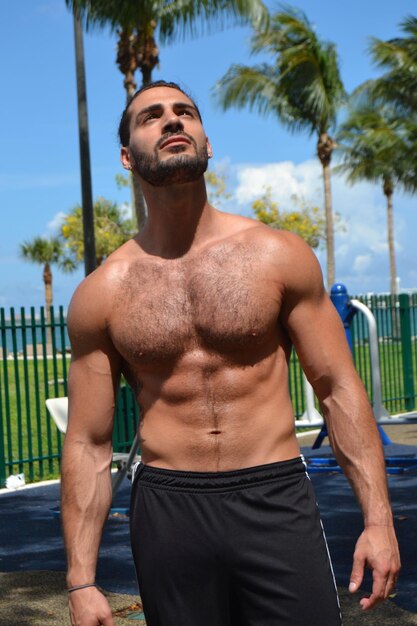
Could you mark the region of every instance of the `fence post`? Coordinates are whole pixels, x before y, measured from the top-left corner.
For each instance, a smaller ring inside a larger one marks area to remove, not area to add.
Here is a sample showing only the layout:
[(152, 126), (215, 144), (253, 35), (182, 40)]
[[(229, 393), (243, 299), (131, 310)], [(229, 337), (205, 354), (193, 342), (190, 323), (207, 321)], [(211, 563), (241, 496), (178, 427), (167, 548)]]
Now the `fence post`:
[(414, 378), (413, 370), (412, 351), (411, 325), (410, 304), (410, 298), (408, 294), (399, 294), (400, 318), (401, 344), (402, 350), (403, 376), (404, 390), (405, 406), (406, 410), (410, 411), (414, 409), (415, 401)]
[(6, 481), (6, 468), (5, 453), (4, 436), (3, 415), (3, 411), (1, 389), (1, 379), (0, 382), (0, 488), (4, 486)]
[[(4, 418), (5, 412), (3, 408), (3, 403), (2, 382), (0, 377), (0, 488), (4, 486), (6, 481), (6, 461), (5, 438)], [(0, 322), (2, 331), (0, 335), (0, 356), (2, 360), (2, 366), (7, 368), (6, 354), (7, 356), (7, 348), (5, 338), (5, 333), (6, 331), (3, 323), (4, 317), (4, 309), (0, 308)]]

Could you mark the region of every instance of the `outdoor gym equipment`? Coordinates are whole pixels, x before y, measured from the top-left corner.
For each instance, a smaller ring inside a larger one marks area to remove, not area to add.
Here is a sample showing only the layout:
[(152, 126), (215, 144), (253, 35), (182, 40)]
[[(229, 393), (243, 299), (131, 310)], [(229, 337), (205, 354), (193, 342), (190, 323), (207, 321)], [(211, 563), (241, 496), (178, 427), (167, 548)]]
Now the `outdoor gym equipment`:
[[(373, 403), (373, 410), (382, 442), (387, 445), (392, 443), (381, 425), (397, 425), (410, 423), (417, 420), (417, 412), (408, 413), (392, 416), (383, 405), (379, 359), (379, 349), (376, 320), (369, 308), (358, 300), (349, 298), (345, 285), (339, 283), (334, 285), (331, 290), (331, 299), (342, 320), (345, 330), (348, 343), (353, 352), (353, 347), (350, 327), (354, 316), (360, 311), (366, 318), (368, 326), (369, 343), (372, 377)], [(296, 420), (296, 427), (304, 427), (321, 426), (321, 430), (311, 448), (315, 449), (319, 448), (327, 434), (326, 424), (314, 404), (314, 391), (304, 375), (303, 375), (306, 409), (300, 420)], [(416, 455), (386, 457), (387, 473), (401, 473), (417, 468), (417, 459)], [(341, 471), (334, 458), (309, 457), (309, 471)]]

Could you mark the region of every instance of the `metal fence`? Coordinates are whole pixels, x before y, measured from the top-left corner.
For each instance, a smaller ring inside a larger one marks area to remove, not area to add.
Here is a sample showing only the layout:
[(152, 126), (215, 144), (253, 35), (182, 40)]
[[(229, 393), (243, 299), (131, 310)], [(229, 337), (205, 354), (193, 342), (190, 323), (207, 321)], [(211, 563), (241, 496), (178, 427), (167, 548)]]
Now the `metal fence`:
[[(417, 407), (417, 293), (412, 294), (401, 294), (397, 297), (389, 295), (375, 295), (354, 297), (369, 307), (375, 317), (377, 325), (380, 369), (382, 388), (382, 401), (390, 415), (414, 411)], [(369, 398), (373, 403), (373, 393), (371, 360), (367, 320), (361, 312), (357, 312), (350, 327), (353, 347), (353, 356), (356, 368), (366, 388)], [(289, 386), (296, 417), (301, 417), (306, 410), (301, 367), (293, 350), (290, 361)]]
[[(24, 472), (26, 480), (33, 481), (58, 476), (62, 437), (45, 407), (45, 398), (67, 395), (67, 379), (70, 355), (64, 308), (52, 309), (48, 316), (42, 307), (37, 314), (34, 308), (15, 310), (0, 309), (0, 486), (8, 475)], [(401, 294), (398, 299), (387, 296), (360, 298), (374, 313), (378, 325), (383, 401), (388, 410), (392, 413), (414, 410), (417, 404), (415, 377), (417, 370), (417, 294), (411, 295)], [(138, 409), (130, 387), (122, 385), (118, 397), (113, 440), (114, 451), (126, 452), (130, 447), (138, 421)], [(370, 363), (367, 327), (363, 317), (358, 313), (353, 321), (352, 333), (356, 366), (372, 401), (372, 374)], [(301, 367), (294, 353), (290, 361), (289, 386), (296, 416), (301, 416), (305, 409)]]
[[(411, 411), (416, 408), (417, 400), (417, 387), (415, 383), (417, 372), (417, 294), (400, 294), (397, 298), (391, 295), (362, 297), (358, 298), (372, 311), (377, 323), (383, 402), (390, 414)], [(351, 328), (352, 334), (355, 365), (367, 389), (369, 396), (372, 402), (372, 373), (370, 363), (367, 322), (362, 314), (358, 313), (355, 317)]]
[[(47, 317), (44, 307), (37, 314), (33, 307), (28, 311), (22, 308), (17, 312), (13, 307), (6, 313), (5, 309), (0, 308), (0, 487), (8, 475), (24, 472), (26, 481), (34, 481), (58, 476), (62, 442), (62, 436), (44, 405), (47, 397), (67, 396), (67, 379), (70, 356), (65, 314), (63, 308), (56, 309), (52, 307)], [(129, 387), (122, 385), (119, 391), (113, 436), (113, 447), (116, 452), (128, 452), (138, 423), (138, 409)]]

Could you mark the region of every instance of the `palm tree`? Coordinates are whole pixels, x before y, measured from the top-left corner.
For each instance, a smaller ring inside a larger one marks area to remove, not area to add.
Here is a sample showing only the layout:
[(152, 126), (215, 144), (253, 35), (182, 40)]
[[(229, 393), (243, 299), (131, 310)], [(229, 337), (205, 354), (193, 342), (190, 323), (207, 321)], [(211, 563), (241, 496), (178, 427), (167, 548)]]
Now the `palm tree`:
[[(47, 326), (50, 326), (51, 320), (50, 310), (53, 303), (53, 290), (52, 288), (53, 278), (51, 266), (56, 265), (61, 270), (65, 272), (71, 272), (75, 270), (75, 264), (65, 256), (65, 252), (62, 242), (57, 238), (50, 238), (36, 237), (32, 240), (23, 242), (20, 246), (20, 254), (23, 259), (43, 266), (43, 278), (45, 293), (45, 309)], [(52, 336), (51, 329), (48, 333), (48, 353), (52, 345)]]
[(386, 70), (385, 74), (376, 80), (369, 81), (368, 86), (372, 88), (373, 94), (393, 103), (401, 112), (417, 112), (417, 17), (409, 16), (399, 24), (405, 36), (384, 41), (376, 38), (371, 38), (369, 50), (374, 62), (381, 68)]
[[(142, 86), (151, 83), (153, 69), (159, 65), (159, 48), (157, 42), (157, 34), (161, 42), (169, 43), (187, 33), (194, 34), (196, 22), (201, 25), (233, 23), (245, 19), (257, 23), (265, 23), (268, 14), (262, 0), (78, 0), (65, 0), (68, 6), (79, 11), (87, 26), (110, 27), (112, 32), (116, 32), (118, 37), (116, 62), (123, 76), (127, 102), (136, 90), (135, 72), (139, 70), (142, 75)], [(146, 208), (140, 186), (136, 178), (132, 176), (131, 181), (137, 220), (140, 229), (146, 220)]]
[(401, 117), (391, 104), (377, 104), (365, 91), (354, 100), (347, 119), (341, 126), (337, 137), (338, 149), (342, 157), (342, 161), (337, 170), (347, 173), (347, 182), (353, 183), (363, 180), (379, 183), (386, 198), (387, 214), (387, 232), (390, 272), (390, 289), (392, 294), (396, 295), (396, 265), (393, 208), (393, 195), (396, 188), (400, 187), (405, 190), (415, 191), (417, 187), (416, 180), (417, 170), (415, 156), (417, 132), (417, 118)]
[(331, 286), (335, 281), (334, 233), (330, 178), (330, 163), (335, 144), (329, 133), (336, 121), (336, 114), (346, 95), (340, 76), (335, 45), (319, 39), (304, 13), (296, 9), (290, 8), (272, 15), (268, 29), (256, 28), (251, 43), (252, 53), (269, 52), (275, 58), (272, 64), (263, 63), (253, 66), (233, 65), (214, 87), (220, 104), (225, 110), (233, 106), (255, 108), (262, 114), (274, 114), (290, 131), (306, 131), (317, 136), (317, 152), (323, 171), (327, 259), (327, 286)]

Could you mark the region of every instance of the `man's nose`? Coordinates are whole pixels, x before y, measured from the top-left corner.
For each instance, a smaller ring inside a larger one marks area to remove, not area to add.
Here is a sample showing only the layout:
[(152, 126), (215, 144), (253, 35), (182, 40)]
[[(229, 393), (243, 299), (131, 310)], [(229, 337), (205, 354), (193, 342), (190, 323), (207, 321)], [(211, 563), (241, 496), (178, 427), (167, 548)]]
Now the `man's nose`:
[(169, 132), (174, 132), (185, 129), (184, 128), (184, 126), (180, 117), (179, 117), (174, 113), (172, 113), (166, 120), (164, 123), (163, 127), (163, 131), (164, 133)]

